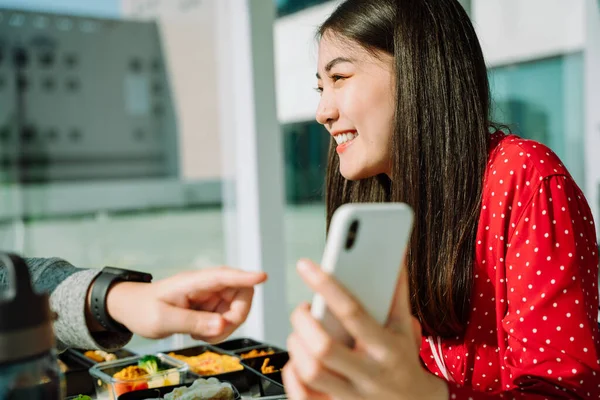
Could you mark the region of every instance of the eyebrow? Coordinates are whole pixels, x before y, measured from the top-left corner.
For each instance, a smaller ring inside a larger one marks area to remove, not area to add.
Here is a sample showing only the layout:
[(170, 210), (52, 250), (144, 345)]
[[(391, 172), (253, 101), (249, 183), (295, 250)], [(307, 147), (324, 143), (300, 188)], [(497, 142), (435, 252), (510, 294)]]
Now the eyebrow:
[[(336, 58), (335, 58), (326, 64), (328, 65), (325, 66), (325, 70), (327, 73), (336, 65), (342, 63), (353, 63), (354, 61), (353, 59), (344, 57), (338, 57)], [(317, 79), (321, 79), (321, 77), (319, 73), (317, 71), (316, 75)]]

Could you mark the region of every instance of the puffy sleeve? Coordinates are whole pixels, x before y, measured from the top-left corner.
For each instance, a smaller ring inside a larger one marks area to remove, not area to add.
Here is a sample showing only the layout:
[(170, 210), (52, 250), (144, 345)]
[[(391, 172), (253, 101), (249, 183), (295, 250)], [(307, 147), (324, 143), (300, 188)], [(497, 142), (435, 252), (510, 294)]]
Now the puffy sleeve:
[[(37, 291), (50, 293), (50, 304), (52, 309), (57, 312), (58, 318), (53, 325), (57, 341), (57, 348), (62, 351), (69, 347), (88, 349), (94, 349), (115, 350), (124, 346), (131, 340), (133, 334), (114, 332), (91, 332), (86, 322), (85, 311), (88, 289), (101, 270), (77, 268), (66, 261), (59, 258), (28, 258), (24, 260), (28, 267), (34, 287)], [(0, 292), (8, 285), (7, 267), (0, 263)]]
[(503, 391), (495, 394), (477, 392), (471, 388), (450, 384), (451, 398), (461, 399), (516, 398), (539, 399), (600, 399), (600, 351), (598, 325), (598, 252), (594, 222), (584, 196), (570, 177), (557, 174), (542, 180), (528, 203), (523, 205), (519, 216), (507, 243), (504, 277), (500, 277), (497, 289), (505, 300), (497, 306), (500, 345), (503, 356), (501, 380)]

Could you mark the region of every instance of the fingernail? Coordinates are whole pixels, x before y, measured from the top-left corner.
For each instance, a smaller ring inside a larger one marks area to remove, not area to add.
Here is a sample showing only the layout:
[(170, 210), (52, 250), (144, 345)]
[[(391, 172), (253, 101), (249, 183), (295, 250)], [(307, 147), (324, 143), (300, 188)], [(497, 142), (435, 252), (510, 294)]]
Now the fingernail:
[(300, 272), (303, 272), (310, 273), (313, 271), (313, 267), (311, 263), (307, 260), (299, 260), (297, 263), (297, 267)]
[(222, 322), (221, 318), (213, 318), (215, 319), (211, 319), (208, 323), (208, 326), (211, 331), (219, 332), (220, 331), (222, 326)]

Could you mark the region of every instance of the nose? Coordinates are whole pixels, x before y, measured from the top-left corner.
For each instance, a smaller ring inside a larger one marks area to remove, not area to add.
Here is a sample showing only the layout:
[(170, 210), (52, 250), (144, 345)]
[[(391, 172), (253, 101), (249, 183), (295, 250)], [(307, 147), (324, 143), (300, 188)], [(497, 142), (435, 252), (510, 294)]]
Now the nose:
[(335, 102), (332, 95), (327, 93), (327, 91), (323, 91), (316, 114), (316, 118), (317, 122), (323, 125), (330, 125), (339, 118), (339, 111)]

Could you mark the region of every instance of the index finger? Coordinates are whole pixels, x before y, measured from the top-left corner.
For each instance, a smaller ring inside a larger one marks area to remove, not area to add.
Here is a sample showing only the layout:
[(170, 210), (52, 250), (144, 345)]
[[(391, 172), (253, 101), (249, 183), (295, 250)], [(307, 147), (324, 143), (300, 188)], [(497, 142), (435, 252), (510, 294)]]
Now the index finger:
[(267, 275), (263, 272), (251, 272), (239, 270), (227, 267), (214, 268), (191, 272), (176, 276), (170, 279), (179, 279), (181, 289), (204, 291), (219, 291), (230, 288), (250, 288), (267, 280)]

